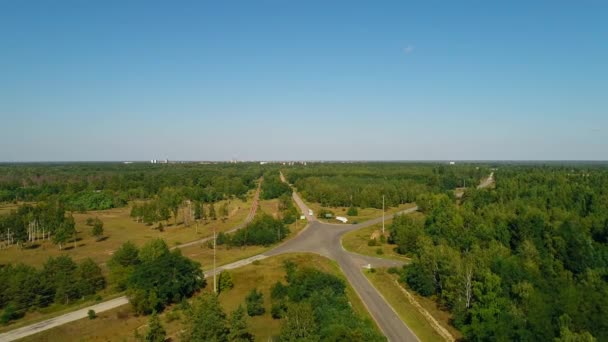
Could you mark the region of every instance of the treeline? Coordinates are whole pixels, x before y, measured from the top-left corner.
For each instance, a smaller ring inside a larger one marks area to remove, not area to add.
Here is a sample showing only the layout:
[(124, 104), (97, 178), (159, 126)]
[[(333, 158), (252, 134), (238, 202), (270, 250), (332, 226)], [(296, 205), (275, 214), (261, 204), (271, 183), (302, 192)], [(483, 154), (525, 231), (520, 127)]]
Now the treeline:
[(283, 171), (289, 182), (295, 185), (302, 196), (309, 201), (319, 203), (324, 206), (362, 207), (382, 208), (382, 196), (385, 196), (385, 205), (389, 207), (407, 203), (414, 202), (419, 195), (425, 193), (438, 193), (447, 192), (464, 185), (471, 186), (478, 184), (481, 178), (490, 174), (487, 168), (480, 165), (446, 165), (402, 163), (356, 163), (348, 164), (324, 163), (301, 167), (288, 168)]
[(245, 227), (231, 234), (225, 234), (221, 233), (218, 235), (217, 242), (219, 245), (226, 244), (230, 246), (239, 246), (260, 245), (267, 246), (282, 241), (290, 232), (281, 219), (276, 219), (270, 215), (263, 212), (261, 212)]
[(75, 241), (77, 232), (75, 226), (74, 218), (70, 215), (66, 215), (65, 209), (63, 205), (57, 202), (50, 202), (46, 203), (40, 203), (35, 206), (24, 204), (4, 215), (0, 215), (0, 247), (15, 244), (19, 246), (23, 246), (27, 243), (33, 244), (38, 241), (51, 240), (61, 248), (70, 240)]
[(278, 198), (283, 195), (291, 196), (292, 191), (289, 185), (281, 181), (279, 171), (275, 170), (264, 173), (264, 182), (262, 183), (261, 194), (261, 198), (265, 200), (271, 199)]
[(131, 304), (136, 313), (145, 314), (162, 311), (167, 304), (178, 303), (183, 299), (188, 298), (205, 286), (206, 282), (200, 264), (182, 255), (180, 249), (170, 250), (163, 239), (155, 239), (144, 245), (140, 249), (131, 242), (126, 242), (114, 253), (108, 264), (110, 271), (110, 276), (118, 291), (126, 290)]
[[(285, 261), (287, 283), (277, 282), (271, 289), (272, 308), (270, 313), (273, 318), (281, 321), (280, 334), (272, 339), (283, 342), (300, 341), (316, 342), (327, 341), (339, 341), (370, 342), (387, 340), (375, 328), (371, 321), (363, 319), (353, 311), (345, 292), (346, 286), (343, 280), (333, 275), (310, 268), (299, 268), (292, 261)], [(204, 293), (197, 297), (185, 310), (187, 317), (181, 338), (186, 341), (206, 341), (233, 342), (254, 341), (255, 337), (250, 332), (248, 328), (247, 316), (259, 316), (268, 312), (264, 306), (263, 294), (254, 287), (246, 297), (244, 305), (239, 305), (228, 318), (219, 302), (216, 294)], [(154, 331), (150, 329), (148, 335), (163, 335), (164, 329), (154, 322)]]
[(255, 181), (264, 173), (259, 165), (252, 163), (230, 164), (170, 164), (166, 165), (138, 163), (130, 164), (108, 163), (74, 163), (72, 164), (10, 164), (0, 165), (0, 202), (33, 201), (51, 201), (58, 200), (69, 210), (96, 210), (124, 206), (128, 201), (149, 199), (159, 195), (166, 188), (175, 188), (187, 198), (209, 202), (213, 202), (232, 197), (244, 197), (248, 190), (255, 188)]
[(454, 325), (462, 331), (466, 340), (486, 341), (495, 340), (581, 341), (608, 340), (608, 193), (608, 170), (601, 168), (503, 166), (496, 174), (496, 189), (467, 190), (459, 207), (446, 195), (423, 195), (417, 203), (425, 214), (424, 221), (401, 216), (395, 219), (391, 228), (391, 239), (398, 244), (399, 251), (412, 256), (413, 261), (403, 272), (402, 279), (412, 288), (424, 296), (435, 296), (441, 305), (453, 312)]
[(355, 314), (345, 293), (346, 286), (343, 280), (330, 274), (311, 268), (299, 268), (292, 262), (287, 261), (285, 264), (287, 285), (278, 281), (272, 288), (271, 293), (273, 318), (282, 319), (279, 341), (386, 341), (385, 337), (378, 333), (371, 321), (363, 319)]
[(46, 307), (54, 303), (66, 304), (94, 294), (105, 287), (106, 282), (99, 266), (92, 259), (86, 259), (77, 265), (69, 256), (60, 256), (55, 258), (49, 258), (42, 268), (38, 269), (22, 264), (0, 266), (0, 307), (3, 311), (0, 317), (0, 322), (5, 323), (21, 317), (28, 311), (38, 308)]

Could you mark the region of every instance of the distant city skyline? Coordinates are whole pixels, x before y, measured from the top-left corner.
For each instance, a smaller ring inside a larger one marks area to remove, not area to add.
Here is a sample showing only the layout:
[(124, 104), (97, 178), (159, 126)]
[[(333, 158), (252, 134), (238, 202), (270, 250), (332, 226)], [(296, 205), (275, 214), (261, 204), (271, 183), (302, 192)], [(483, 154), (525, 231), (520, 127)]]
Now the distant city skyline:
[(0, 162), (55, 161), (118, 161), (183, 160), (442, 160), (608, 160), (608, 2), (515, 1), (502, 3), (470, 1), (454, 2), (250, 1), (213, 2), (87, 1), (6, 1), (0, 3)]

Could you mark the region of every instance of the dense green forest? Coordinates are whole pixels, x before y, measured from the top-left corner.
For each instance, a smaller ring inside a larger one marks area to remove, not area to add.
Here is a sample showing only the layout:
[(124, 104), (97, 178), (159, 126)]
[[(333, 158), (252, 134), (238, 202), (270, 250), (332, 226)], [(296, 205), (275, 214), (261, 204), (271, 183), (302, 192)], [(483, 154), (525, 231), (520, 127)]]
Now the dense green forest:
[(263, 175), (263, 170), (259, 164), (249, 163), (233, 164), (223, 163), (202, 165), (193, 163), (181, 164), (156, 164), (136, 163), (130, 164), (108, 163), (69, 163), (65, 164), (0, 164), (0, 202), (33, 201), (59, 201), (69, 210), (98, 210), (124, 206), (130, 200), (149, 199), (159, 196), (165, 188), (173, 188), (185, 198), (207, 202), (213, 202), (231, 197), (242, 197), (251, 189), (255, 188), (256, 180)]
[(3, 311), (0, 317), (0, 323), (4, 323), (22, 316), (29, 310), (45, 307), (54, 303), (65, 304), (94, 294), (105, 287), (106, 282), (100, 267), (90, 259), (86, 259), (77, 265), (69, 256), (60, 256), (55, 258), (50, 257), (40, 270), (23, 264), (7, 265), (0, 267), (0, 307)]
[(385, 205), (389, 207), (405, 203), (414, 202), (419, 195), (425, 193), (437, 193), (449, 191), (467, 184), (477, 184), (481, 178), (489, 174), (489, 170), (481, 165), (470, 164), (466, 165), (454, 165), (402, 163), (324, 163), (303, 167), (289, 168), (284, 170), (284, 174), (290, 183), (294, 184), (302, 196), (310, 202), (317, 202), (324, 206), (363, 207), (382, 208), (382, 196), (385, 195)]
[(455, 326), (461, 329), (466, 339), (474, 341), (549, 341), (558, 337), (559, 341), (590, 340), (592, 335), (602, 342), (608, 339), (608, 170), (604, 168), (554, 166), (550, 167), (530, 166), (503, 166), (496, 173), (496, 189), (467, 189), (460, 205), (448, 196), (441, 194), (419, 196), (418, 203), (425, 215), (425, 220), (416, 220), (406, 216), (396, 218), (391, 228), (391, 239), (399, 245), (398, 250), (413, 257), (413, 262), (404, 269), (402, 279), (412, 288), (424, 296), (435, 296), (440, 304), (453, 312)]
[(352, 309), (345, 293), (346, 286), (343, 280), (333, 275), (310, 268), (300, 268), (294, 263), (288, 261), (284, 264), (287, 272), (286, 278), (287, 284), (277, 282), (272, 289), (272, 314), (274, 318), (282, 319), (280, 341), (359, 341), (363, 342), (382, 341), (387, 340), (376, 331), (371, 321), (361, 319)]

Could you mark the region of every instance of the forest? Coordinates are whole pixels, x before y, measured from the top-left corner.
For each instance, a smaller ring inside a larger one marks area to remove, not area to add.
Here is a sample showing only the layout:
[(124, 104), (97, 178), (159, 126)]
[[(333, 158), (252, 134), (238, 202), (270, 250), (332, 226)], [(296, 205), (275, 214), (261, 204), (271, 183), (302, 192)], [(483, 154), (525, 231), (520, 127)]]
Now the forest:
[[(602, 164), (466, 163), (455, 165), (432, 163), (312, 163), (307, 166), (264, 166), (251, 163), (196, 165), (100, 164), (0, 165), (0, 200), (18, 204), (15, 209), (0, 215), (0, 244), (9, 242), (23, 249), (34, 245), (41, 239), (50, 240), (65, 251), (77, 238), (72, 212), (130, 205), (132, 219), (161, 228), (177, 218), (177, 210), (188, 206), (194, 219), (210, 222), (226, 217), (226, 209), (216, 201), (240, 197), (255, 188), (262, 176), (261, 198), (279, 200), (276, 218), (261, 212), (242, 230), (218, 236), (218, 244), (242, 247), (250, 245), (272, 245), (290, 234), (286, 226), (301, 215), (291, 199), (291, 189), (280, 181), (279, 168), (305, 199), (327, 207), (382, 208), (382, 195), (387, 207), (416, 202), (422, 215), (397, 216), (390, 225), (389, 241), (396, 244), (398, 252), (411, 258), (411, 263), (396, 271), (404, 287), (430, 298), (451, 314), (452, 323), (467, 341), (608, 341), (608, 167)], [(78, 264), (66, 256), (51, 258), (39, 269), (17, 263), (0, 266), (0, 305), (3, 323), (15, 319), (31, 309), (70, 302), (96, 294), (108, 284), (129, 294), (135, 313), (152, 314), (197, 292), (206, 285), (199, 265), (168, 247), (163, 240), (153, 240), (141, 248), (127, 242), (112, 254), (107, 282), (96, 263), (88, 259)], [(309, 340), (324, 340), (337, 336), (365, 336), (368, 341), (378, 337), (344, 305), (342, 280), (310, 270), (301, 270), (291, 265), (286, 282), (275, 285), (270, 313), (288, 327), (291, 316), (306, 321)], [(493, 172), (495, 185), (478, 190), (476, 184)], [(281, 340), (296, 340), (302, 337), (286, 328)], [(103, 222), (92, 219), (90, 226), (103, 234)], [(213, 299), (204, 299), (199, 307), (213, 307)], [(454, 188), (462, 188), (463, 196), (455, 196)]]
[(424, 194), (419, 196), (417, 202), (426, 218), (418, 220), (405, 216), (396, 218), (391, 227), (391, 238), (398, 246), (398, 251), (411, 256), (414, 261), (402, 271), (402, 280), (421, 295), (435, 297), (439, 304), (452, 312), (454, 325), (462, 331), (466, 340), (477, 341), (575, 341), (608, 340), (608, 169), (603, 167), (545, 166), (503, 166), (497, 171), (495, 188), (481, 189), (467, 189), (460, 204), (445, 194)]
[(150, 199), (159, 196), (164, 189), (172, 188), (186, 198), (206, 202), (214, 202), (231, 197), (244, 197), (248, 191), (255, 188), (257, 179), (261, 177), (264, 171), (258, 164), (251, 163), (231, 164), (223, 163), (202, 165), (193, 163), (181, 164), (156, 164), (136, 163), (130, 164), (108, 163), (83, 163), (49, 164), (35, 163), (37, 164), (0, 164), (0, 202), (49, 202), (58, 201), (70, 211), (100, 210), (124, 206), (130, 201)]
[(0, 317), (0, 323), (5, 324), (12, 320), (22, 317), (28, 310), (46, 307), (54, 303), (66, 304), (94, 294), (105, 287), (106, 281), (99, 266), (90, 259), (86, 259), (79, 264), (75, 263), (69, 256), (61, 256), (54, 258), (50, 257), (40, 270), (33, 267), (19, 263), (0, 267), (0, 307), (3, 311)]
[(437, 193), (450, 191), (457, 187), (475, 184), (482, 178), (489, 174), (488, 168), (480, 164), (474, 165), (445, 165), (430, 163), (328, 163), (322, 163), (306, 168), (292, 168), (284, 170), (284, 174), (290, 183), (294, 184), (303, 198), (311, 202), (316, 202), (327, 207), (339, 207), (382, 208), (382, 197), (385, 196), (385, 205), (389, 207), (414, 202), (419, 195), (426, 193)]

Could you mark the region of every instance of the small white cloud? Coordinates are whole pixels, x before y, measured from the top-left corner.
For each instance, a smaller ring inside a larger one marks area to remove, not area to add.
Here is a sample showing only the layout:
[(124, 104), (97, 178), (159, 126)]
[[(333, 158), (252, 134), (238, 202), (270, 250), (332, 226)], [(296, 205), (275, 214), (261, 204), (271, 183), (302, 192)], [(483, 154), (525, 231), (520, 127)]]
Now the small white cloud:
[(406, 55), (408, 55), (410, 54), (414, 51), (415, 47), (411, 45), (408, 45), (408, 46), (403, 49), (405, 50), (403, 50)]

